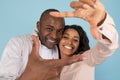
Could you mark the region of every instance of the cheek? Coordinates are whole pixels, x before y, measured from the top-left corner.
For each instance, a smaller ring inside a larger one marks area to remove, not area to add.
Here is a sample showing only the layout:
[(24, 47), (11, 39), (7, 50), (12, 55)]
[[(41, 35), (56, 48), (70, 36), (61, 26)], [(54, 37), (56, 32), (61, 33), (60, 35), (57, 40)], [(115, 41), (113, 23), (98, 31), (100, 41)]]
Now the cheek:
[(59, 43), (59, 46), (62, 46), (64, 41), (61, 39)]
[(41, 32), (40, 36), (41, 35), (44, 37), (48, 35), (49, 35), (51, 34), (47, 31), (41, 31)]
[(45, 36), (46, 38), (48, 34), (45, 32), (40, 31), (42, 32), (39, 34), (41, 40), (44, 41), (45, 40)]
[(62, 34), (57, 34), (57, 38), (61, 39), (62, 38)]
[(61, 49), (62, 49), (65, 41), (62, 39), (61, 39), (59, 43), (60, 50)]
[(80, 44), (75, 44), (75, 51), (78, 49), (79, 45)]

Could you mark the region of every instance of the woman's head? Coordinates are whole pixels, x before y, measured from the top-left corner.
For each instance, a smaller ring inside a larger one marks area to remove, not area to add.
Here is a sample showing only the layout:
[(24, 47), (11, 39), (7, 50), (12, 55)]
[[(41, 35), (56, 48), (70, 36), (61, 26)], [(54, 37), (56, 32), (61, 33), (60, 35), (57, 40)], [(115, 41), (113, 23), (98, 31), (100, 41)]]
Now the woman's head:
[(66, 25), (64, 30), (63, 35), (61, 39), (59, 44), (60, 52), (62, 57), (65, 56), (71, 56), (75, 54), (81, 53), (89, 49), (90, 48), (89, 45), (89, 41), (85, 31), (83, 30), (81, 26), (75, 25)]

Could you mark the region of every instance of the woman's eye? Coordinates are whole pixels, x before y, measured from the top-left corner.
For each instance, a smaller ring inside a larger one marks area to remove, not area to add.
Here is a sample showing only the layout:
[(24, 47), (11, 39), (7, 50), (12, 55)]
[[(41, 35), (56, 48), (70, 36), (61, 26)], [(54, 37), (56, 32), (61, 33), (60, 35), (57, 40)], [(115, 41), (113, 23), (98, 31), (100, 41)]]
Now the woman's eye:
[(68, 37), (63, 35), (64, 40), (65, 39), (68, 39)]
[(79, 42), (80, 41), (76, 39), (72, 40), (75, 42)]

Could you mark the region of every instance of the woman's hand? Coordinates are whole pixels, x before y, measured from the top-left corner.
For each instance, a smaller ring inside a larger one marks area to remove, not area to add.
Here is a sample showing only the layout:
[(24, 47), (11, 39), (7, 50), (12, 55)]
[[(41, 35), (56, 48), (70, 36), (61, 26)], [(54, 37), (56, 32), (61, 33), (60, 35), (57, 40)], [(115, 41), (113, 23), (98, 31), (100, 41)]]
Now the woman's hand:
[(53, 16), (58, 17), (72, 17), (81, 18), (87, 21), (87, 23), (88, 21), (90, 25), (90, 29), (92, 34), (95, 39), (98, 39), (99, 38), (97, 28), (97, 24), (102, 21), (105, 17), (105, 9), (102, 3), (98, 0), (79, 0), (81, 1), (77, 1), (71, 2), (71, 7), (75, 9), (74, 10), (73, 12), (53, 12), (49, 13)]

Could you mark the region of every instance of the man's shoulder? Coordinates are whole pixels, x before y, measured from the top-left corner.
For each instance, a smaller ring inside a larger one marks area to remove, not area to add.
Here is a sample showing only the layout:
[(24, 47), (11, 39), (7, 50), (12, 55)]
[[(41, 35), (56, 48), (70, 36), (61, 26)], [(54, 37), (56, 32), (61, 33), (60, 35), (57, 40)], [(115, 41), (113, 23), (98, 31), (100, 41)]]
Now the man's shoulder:
[(18, 35), (11, 38), (10, 41), (12, 40), (13, 41), (19, 41), (17, 42), (21, 41), (24, 42), (22, 41), (27, 41), (25, 42), (30, 41), (32, 40), (31, 35), (32, 34), (24, 34), (22, 35)]
[(31, 36), (31, 34), (22, 34), (24, 35), (19, 35), (12, 37), (12, 39), (21, 38), (30, 38)]

